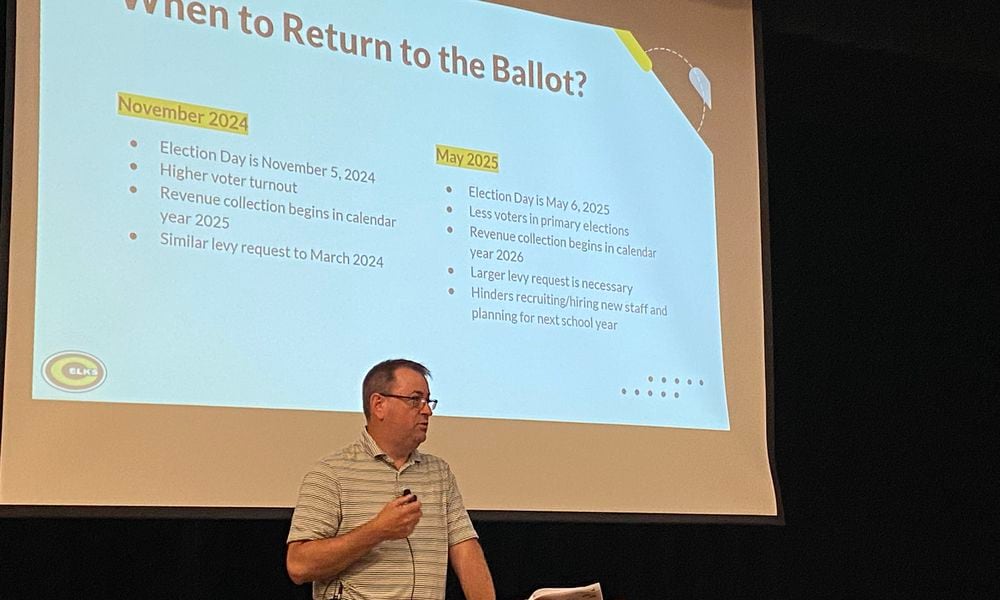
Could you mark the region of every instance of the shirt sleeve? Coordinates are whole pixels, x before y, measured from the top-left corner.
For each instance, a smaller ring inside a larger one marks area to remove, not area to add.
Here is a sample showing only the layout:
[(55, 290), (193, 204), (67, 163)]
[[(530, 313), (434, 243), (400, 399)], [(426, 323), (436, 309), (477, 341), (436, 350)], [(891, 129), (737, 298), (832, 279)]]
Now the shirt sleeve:
[(287, 542), (304, 541), (334, 537), (338, 533), (341, 521), (340, 485), (332, 469), (325, 465), (321, 464), (305, 475), (300, 487), (297, 504), (294, 510)]
[(464, 502), (454, 475), (449, 468), (448, 475), (448, 500), (447, 509), (448, 543), (449, 547), (466, 540), (479, 537), (464, 506)]

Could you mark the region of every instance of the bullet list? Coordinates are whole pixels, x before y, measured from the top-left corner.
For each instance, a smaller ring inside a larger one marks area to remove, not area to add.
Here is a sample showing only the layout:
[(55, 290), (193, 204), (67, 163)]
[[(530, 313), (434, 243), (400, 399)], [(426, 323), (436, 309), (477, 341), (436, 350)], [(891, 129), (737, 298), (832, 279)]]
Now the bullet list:
[[(449, 204), (446, 208), (446, 212), (450, 214), (453, 212), (453, 207)], [(454, 295), (455, 289), (449, 287), (447, 291), (449, 295)], [(452, 193), (452, 186), (446, 186), (445, 189), (447, 193)], [(454, 267), (448, 267), (447, 270), (449, 274), (454, 274)], [(448, 226), (447, 231), (450, 235), (454, 231), (452, 226)]]
[[(129, 142), (130, 147), (135, 148), (139, 145), (136, 139), (131, 139)], [(138, 164), (135, 162), (131, 162), (129, 167), (132, 171), (136, 171), (138, 168)], [(130, 185), (128, 189), (131, 194), (135, 194), (137, 191), (137, 187), (134, 185)], [(136, 240), (138, 236), (135, 232), (130, 232), (128, 236), (130, 240)]]

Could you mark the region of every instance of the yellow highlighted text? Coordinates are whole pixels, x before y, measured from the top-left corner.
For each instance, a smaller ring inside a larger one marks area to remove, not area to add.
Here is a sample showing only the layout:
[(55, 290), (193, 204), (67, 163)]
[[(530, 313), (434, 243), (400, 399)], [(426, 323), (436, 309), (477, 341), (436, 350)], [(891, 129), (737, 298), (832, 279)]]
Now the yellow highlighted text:
[(499, 173), (499, 153), (450, 146), (438, 144), (436, 148), (436, 164), (455, 167), (495, 173)]
[(126, 116), (214, 130), (243, 135), (248, 135), (248, 114), (242, 112), (138, 95), (119, 91), (117, 97), (118, 114)]

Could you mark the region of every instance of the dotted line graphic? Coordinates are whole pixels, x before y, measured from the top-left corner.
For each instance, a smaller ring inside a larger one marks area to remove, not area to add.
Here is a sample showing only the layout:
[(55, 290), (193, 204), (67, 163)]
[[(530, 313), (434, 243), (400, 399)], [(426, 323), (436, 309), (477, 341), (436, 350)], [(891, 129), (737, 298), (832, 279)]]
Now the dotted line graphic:
[[(656, 377), (650, 374), (647, 378), (648, 383), (653, 385), (646, 390), (646, 395), (650, 397), (654, 397), (654, 391), (651, 387), (656, 387)], [(622, 396), (627, 396), (631, 393), (635, 396), (639, 396), (643, 393), (638, 387), (633, 390), (623, 387), (620, 391)], [(704, 386), (704, 379), (697, 379), (688, 377), (686, 381), (687, 386), (693, 386), (696, 382), (698, 386)], [(672, 383), (676, 386), (684, 385), (682, 383), (683, 379), (679, 377), (674, 377)], [(659, 377), (659, 383), (669, 386), (669, 377)], [(661, 389), (659, 393), (660, 397), (665, 398), (668, 396), (668, 391)], [(675, 391), (671, 394), (675, 399), (680, 398), (680, 391)]]
[[(644, 50), (648, 54), (654, 51), (663, 51), (674, 55), (684, 61), (688, 67), (689, 71), (695, 67), (680, 53), (672, 49), (663, 47), (654, 47)], [(704, 123), (708, 104), (703, 101), (702, 112), (700, 121), (695, 130), (699, 133)]]

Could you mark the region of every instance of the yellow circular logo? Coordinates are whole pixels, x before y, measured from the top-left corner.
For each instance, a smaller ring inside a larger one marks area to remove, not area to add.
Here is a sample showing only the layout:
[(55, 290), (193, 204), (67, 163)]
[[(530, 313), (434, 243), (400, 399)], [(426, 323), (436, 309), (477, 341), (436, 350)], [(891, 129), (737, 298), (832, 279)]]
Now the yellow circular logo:
[(92, 390), (99, 386), (105, 381), (107, 372), (103, 363), (96, 357), (86, 353), (74, 351), (67, 351), (58, 353), (49, 357), (42, 366), (42, 374), (46, 381), (52, 386), (64, 391), (73, 392), (84, 392)]

